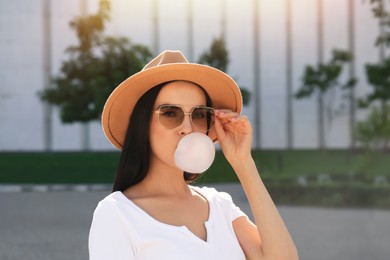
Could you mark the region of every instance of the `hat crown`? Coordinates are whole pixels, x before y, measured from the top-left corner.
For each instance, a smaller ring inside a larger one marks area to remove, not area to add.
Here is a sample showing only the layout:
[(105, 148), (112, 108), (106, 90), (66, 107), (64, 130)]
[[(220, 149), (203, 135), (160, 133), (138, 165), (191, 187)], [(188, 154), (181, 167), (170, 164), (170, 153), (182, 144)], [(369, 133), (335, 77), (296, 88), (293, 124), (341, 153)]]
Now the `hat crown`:
[(174, 51), (168, 50), (163, 52), (155, 58), (148, 63), (143, 69), (144, 70), (162, 65), (166, 64), (179, 63), (189, 63), (188, 61), (182, 53), (183, 52), (178, 51)]

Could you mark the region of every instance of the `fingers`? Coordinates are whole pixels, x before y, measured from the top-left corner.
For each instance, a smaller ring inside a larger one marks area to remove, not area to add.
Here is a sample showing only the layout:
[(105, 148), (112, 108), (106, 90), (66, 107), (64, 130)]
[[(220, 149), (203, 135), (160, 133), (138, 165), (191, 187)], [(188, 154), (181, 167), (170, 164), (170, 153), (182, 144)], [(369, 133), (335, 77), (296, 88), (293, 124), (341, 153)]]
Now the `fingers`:
[(227, 110), (217, 110), (216, 113), (216, 118), (219, 119), (220, 123), (223, 128), (230, 127), (244, 126), (249, 123), (247, 117), (245, 116), (239, 115), (238, 113)]
[(238, 113), (230, 111), (231, 110), (222, 109), (220, 110), (216, 110), (216, 115), (221, 121), (222, 125), (225, 125), (227, 123), (236, 121), (240, 116)]
[(222, 109), (215, 111), (217, 116), (219, 116), (221, 118), (235, 117), (239, 116), (239, 114), (230, 110)]
[(220, 125), (224, 128), (232, 124), (237, 126), (238, 125), (246, 124), (248, 120), (246, 116), (243, 116), (235, 112), (233, 112), (229, 110), (216, 110), (216, 117), (218, 120), (216, 121), (220, 121)]

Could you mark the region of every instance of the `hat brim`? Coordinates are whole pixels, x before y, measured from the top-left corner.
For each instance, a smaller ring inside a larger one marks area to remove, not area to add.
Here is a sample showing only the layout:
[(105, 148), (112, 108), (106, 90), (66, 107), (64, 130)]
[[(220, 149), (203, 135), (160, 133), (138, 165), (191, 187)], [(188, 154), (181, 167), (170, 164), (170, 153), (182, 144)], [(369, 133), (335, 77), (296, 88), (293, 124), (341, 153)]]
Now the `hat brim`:
[[(102, 124), (103, 130), (108, 140), (118, 149), (122, 150), (131, 114), (135, 105), (141, 96), (153, 87), (165, 82), (177, 80), (183, 80), (192, 82), (201, 86), (207, 92), (211, 99), (215, 109), (228, 109), (240, 114), (242, 110), (242, 98), (240, 90), (234, 80), (229, 76), (221, 71), (205, 65), (186, 63), (174, 63), (151, 68), (139, 72), (131, 76), (121, 83), (111, 94), (107, 100), (102, 112)], [(209, 136), (215, 143), (217, 140), (217, 136), (214, 129), (210, 129)]]

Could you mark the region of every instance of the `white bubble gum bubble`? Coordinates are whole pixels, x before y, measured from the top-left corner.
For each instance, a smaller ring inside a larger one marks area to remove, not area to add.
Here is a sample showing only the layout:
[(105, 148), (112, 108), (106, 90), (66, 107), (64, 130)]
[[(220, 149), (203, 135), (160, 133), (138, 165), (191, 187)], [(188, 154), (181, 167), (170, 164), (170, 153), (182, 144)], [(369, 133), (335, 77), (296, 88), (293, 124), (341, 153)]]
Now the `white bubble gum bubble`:
[(199, 174), (205, 171), (210, 167), (214, 160), (215, 156), (215, 147), (211, 139), (207, 135), (200, 133), (196, 132), (187, 135), (180, 140), (176, 149), (174, 156), (175, 163), (177, 167), (186, 172), (197, 174)]

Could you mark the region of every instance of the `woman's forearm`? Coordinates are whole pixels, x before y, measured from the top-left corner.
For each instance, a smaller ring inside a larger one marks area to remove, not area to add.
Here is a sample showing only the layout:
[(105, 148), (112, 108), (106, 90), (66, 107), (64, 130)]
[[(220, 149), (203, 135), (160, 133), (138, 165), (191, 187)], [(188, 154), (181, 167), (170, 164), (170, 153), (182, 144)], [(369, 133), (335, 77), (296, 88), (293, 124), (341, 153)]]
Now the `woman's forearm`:
[(298, 254), (294, 243), (287, 229), (287, 228), (261, 179), (255, 164), (252, 158), (245, 160), (238, 160), (231, 164), (242, 185), (250, 205), (257, 229), (262, 242), (262, 251), (265, 259), (279, 259), (277, 260), (287, 259), (291, 260), (298, 259)]

